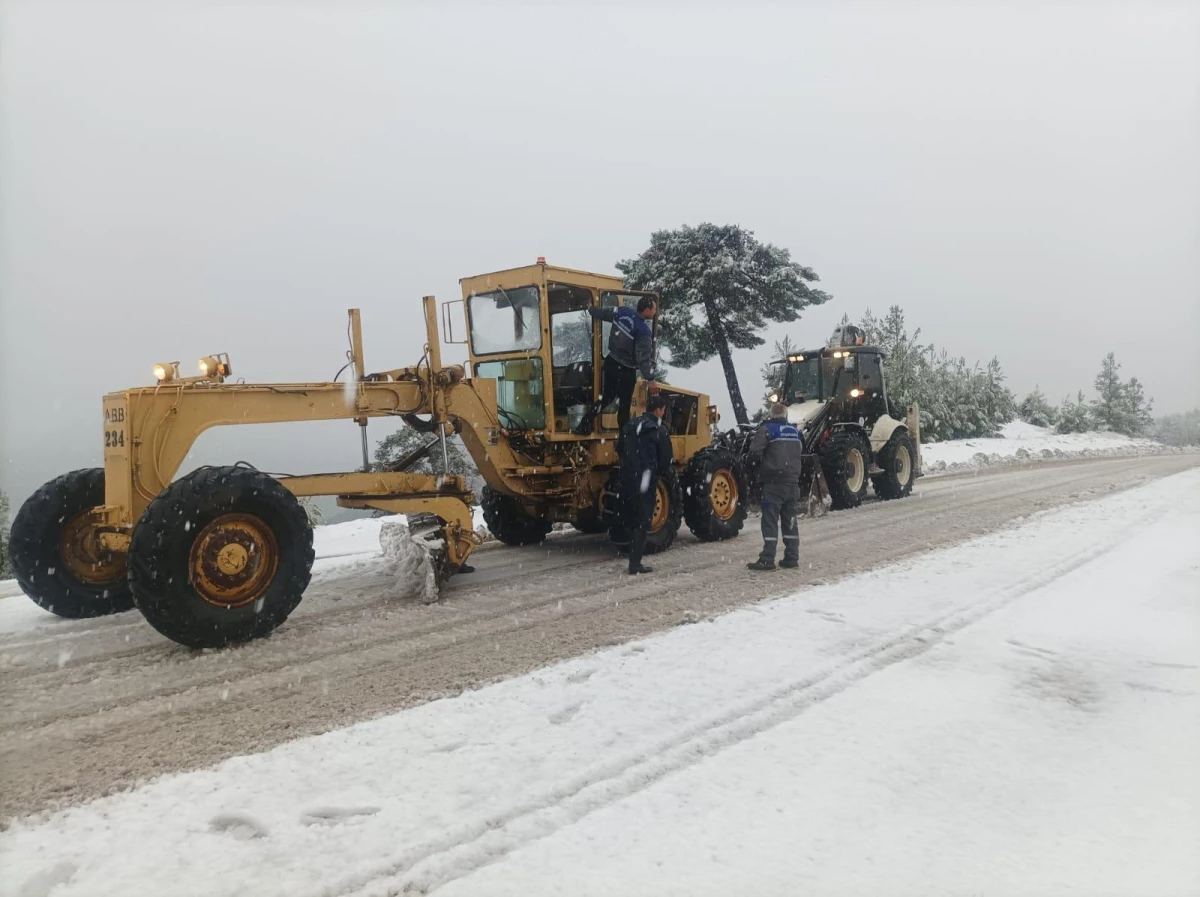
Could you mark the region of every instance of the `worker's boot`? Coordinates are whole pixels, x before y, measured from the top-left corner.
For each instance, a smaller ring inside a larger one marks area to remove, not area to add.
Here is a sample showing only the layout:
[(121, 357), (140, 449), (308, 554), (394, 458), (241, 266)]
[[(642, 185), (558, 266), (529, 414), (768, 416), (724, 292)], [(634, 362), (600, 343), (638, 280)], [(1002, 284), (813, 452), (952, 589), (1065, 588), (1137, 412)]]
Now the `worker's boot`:
[(629, 575), (647, 574), (652, 572), (652, 568), (642, 565), (641, 561), (644, 552), (647, 530), (643, 527), (634, 531), (631, 536), (629, 567)]
[(576, 435), (591, 435), (593, 431), (594, 422), (600, 407), (597, 403), (589, 406), (580, 421), (572, 431)]
[(747, 564), (748, 569), (756, 571), (773, 571), (777, 569), (774, 561), (759, 557), (759, 559), (754, 562)]

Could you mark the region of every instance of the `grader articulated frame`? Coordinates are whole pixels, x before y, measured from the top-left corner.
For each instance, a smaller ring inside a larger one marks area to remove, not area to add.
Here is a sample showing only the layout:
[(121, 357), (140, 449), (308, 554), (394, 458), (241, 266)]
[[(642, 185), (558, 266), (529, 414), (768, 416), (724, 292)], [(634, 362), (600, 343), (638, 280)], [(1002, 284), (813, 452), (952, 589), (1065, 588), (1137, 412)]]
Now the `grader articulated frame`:
[[(436, 298), (423, 297), (426, 343), (418, 365), (370, 373), (365, 365), (360, 313), (350, 309), (350, 381), (275, 384), (232, 382), (228, 356), (202, 358), (199, 377), (180, 377), (177, 363), (155, 365), (156, 386), (114, 392), (103, 398), (105, 468), (77, 471), (48, 482), (23, 505), (12, 525), (11, 554), (18, 582), (38, 604), (64, 617), (91, 617), (137, 607), (157, 630), (186, 646), (214, 647), (266, 635), (286, 619), (308, 585), (313, 557), (312, 536), (298, 498), (331, 494), (346, 508), (376, 509), (436, 522), (430, 551), (438, 581), (461, 569), (480, 540), (473, 527), (474, 497), (463, 476), (413, 473), (414, 462), (457, 434), (487, 483), (481, 502), (492, 534), (510, 545), (541, 541), (555, 521), (568, 521), (584, 532), (607, 532), (620, 544), (624, 532), (612, 509), (620, 502), (613, 414), (604, 414), (593, 433), (576, 434), (580, 409), (599, 396), (606, 331), (586, 310), (635, 302), (640, 295), (623, 289), (619, 278), (539, 264), (463, 279), (461, 304), (467, 339), (454, 340), (452, 302), (441, 306), (447, 341), (467, 344), (468, 365), (442, 365)], [(661, 480), (646, 549), (656, 551), (670, 547), (683, 517), (699, 539), (736, 537), (745, 517), (745, 477), (740, 459), (711, 441), (717, 414), (705, 395), (665, 386), (677, 470)], [(176, 478), (197, 437), (214, 426), (336, 420), (352, 420), (362, 428), (362, 470), (295, 476), (271, 475), (246, 465), (205, 467)], [(398, 417), (431, 437), (430, 443), (384, 470), (371, 469), (366, 428), (370, 418)], [(646, 386), (639, 383), (633, 411), (644, 408)]]

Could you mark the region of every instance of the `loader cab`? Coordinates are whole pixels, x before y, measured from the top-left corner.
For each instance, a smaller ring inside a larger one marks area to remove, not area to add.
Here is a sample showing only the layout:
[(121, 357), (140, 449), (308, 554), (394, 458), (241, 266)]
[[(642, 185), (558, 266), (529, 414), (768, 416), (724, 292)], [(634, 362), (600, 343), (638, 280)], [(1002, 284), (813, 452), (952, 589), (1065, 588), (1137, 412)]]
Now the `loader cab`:
[(884, 352), (867, 345), (817, 349), (788, 356), (780, 400), (791, 408), (797, 408), (799, 415), (789, 413), (789, 417), (799, 416), (799, 424), (831, 399), (839, 400), (848, 417), (874, 419), (887, 413), (887, 400), (883, 369)]
[[(537, 434), (550, 441), (579, 440), (572, 432), (589, 405), (601, 396), (601, 375), (611, 324), (597, 320), (588, 313), (588, 307), (613, 308), (636, 303), (645, 294), (624, 289), (620, 278), (539, 264), (461, 280), (466, 319), (468, 350), (473, 377), (496, 380), (498, 414), (503, 429)], [(680, 397), (681, 413), (688, 415), (694, 433), (699, 406)], [(601, 436), (606, 422), (615, 428), (615, 415), (601, 416)]]

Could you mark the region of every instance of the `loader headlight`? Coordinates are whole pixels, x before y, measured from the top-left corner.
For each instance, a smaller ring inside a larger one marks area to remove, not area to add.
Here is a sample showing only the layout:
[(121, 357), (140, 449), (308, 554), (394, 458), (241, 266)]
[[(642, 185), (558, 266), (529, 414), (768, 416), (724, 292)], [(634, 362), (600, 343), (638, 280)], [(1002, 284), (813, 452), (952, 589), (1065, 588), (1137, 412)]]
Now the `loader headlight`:
[(771, 393), (768, 398), (771, 403), (777, 403), (779, 400), (779, 393)]
[(854, 398), (860, 397), (863, 393), (861, 389), (857, 388), (850, 389), (849, 395)]
[(178, 378), (178, 362), (156, 363), (152, 370), (153, 375), (156, 380), (160, 382), (164, 382)]
[(224, 354), (202, 357), (197, 366), (202, 377), (216, 379), (223, 379), (231, 373), (231, 366), (228, 355)]

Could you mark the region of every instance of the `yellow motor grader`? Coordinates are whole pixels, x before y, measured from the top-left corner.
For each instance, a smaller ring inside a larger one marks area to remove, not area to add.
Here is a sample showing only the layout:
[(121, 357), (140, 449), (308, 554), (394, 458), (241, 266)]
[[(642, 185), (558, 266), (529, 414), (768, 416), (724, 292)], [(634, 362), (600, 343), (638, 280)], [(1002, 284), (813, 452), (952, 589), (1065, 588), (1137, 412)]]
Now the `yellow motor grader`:
[[(601, 395), (600, 375), (610, 325), (588, 314), (588, 309), (636, 303), (643, 294), (624, 289), (621, 278), (551, 266), (539, 259), (538, 264), (462, 279), (462, 299), (440, 304), (444, 341), (467, 344), (468, 365), (442, 365), (438, 300), (423, 298), (427, 342), (417, 365), (372, 372), (365, 366), (360, 313), (350, 309), (348, 382), (234, 383), (228, 355), (204, 357), (197, 376), (182, 376), (177, 362), (154, 365), (155, 385), (110, 393), (103, 398), (104, 467), (75, 471), (48, 482), (26, 501), (14, 519), (10, 539), (12, 565), (21, 588), (39, 605), (64, 617), (93, 617), (137, 607), (158, 631), (187, 647), (217, 647), (266, 635), (281, 624), (302, 599), (314, 560), (312, 533), (298, 498), (331, 494), (342, 507), (399, 513), (426, 527), (438, 581), (462, 569), (480, 539), (472, 524), (474, 497), (462, 476), (415, 474), (410, 469), (457, 434), (486, 482), (480, 502), (489, 529), (500, 542), (520, 545), (543, 540), (554, 522), (569, 522), (584, 532), (608, 531), (614, 542), (628, 541), (620, 523), (616, 414), (602, 414), (587, 434), (576, 433), (585, 409)], [(743, 463), (726, 447), (711, 442), (718, 414), (706, 395), (663, 385), (677, 470), (660, 481), (646, 551), (663, 551), (673, 543), (683, 518), (699, 540), (736, 537), (747, 515)], [(197, 436), (213, 426), (346, 419), (362, 428), (362, 470), (299, 476), (273, 476), (248, 465), (206, 466), (176, 477)], [(371, 469), (366, 424), (380, 417), (398, 417), (430, 436), (423, 446), (383, 470)], [(637, 384), (633, 412), (645, 409), (646, 383)]]

